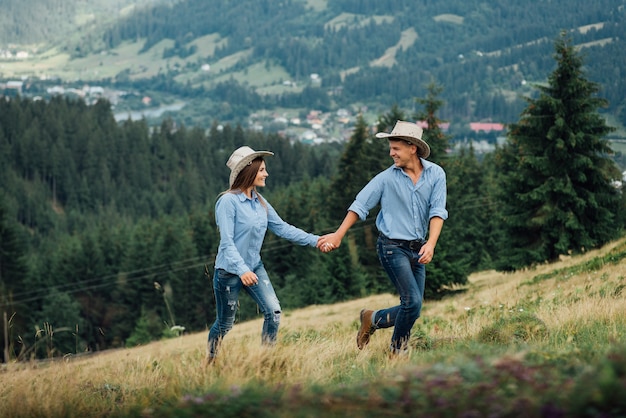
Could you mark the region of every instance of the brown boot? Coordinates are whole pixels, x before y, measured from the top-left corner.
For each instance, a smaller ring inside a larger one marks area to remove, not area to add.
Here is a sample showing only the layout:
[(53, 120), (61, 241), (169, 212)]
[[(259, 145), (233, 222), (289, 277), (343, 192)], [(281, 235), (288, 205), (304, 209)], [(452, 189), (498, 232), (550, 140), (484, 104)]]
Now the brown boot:
[(360, 313), (360, 328), (357, 334), (357, 344), (358, 348), (362, 350), (369, 342), (370, 336), (374, 333), (376, 329), (373, 323), (373, 316), (374, 310), (369, 310), (363, 309)]
[(215, 356), (211, 356), (210, 349), (210, 345), (211, 344), (207, 343), (205, 359), (204, 358), (203, 365), (205, 367), (207, 367), (213, 364), (215, 360)]

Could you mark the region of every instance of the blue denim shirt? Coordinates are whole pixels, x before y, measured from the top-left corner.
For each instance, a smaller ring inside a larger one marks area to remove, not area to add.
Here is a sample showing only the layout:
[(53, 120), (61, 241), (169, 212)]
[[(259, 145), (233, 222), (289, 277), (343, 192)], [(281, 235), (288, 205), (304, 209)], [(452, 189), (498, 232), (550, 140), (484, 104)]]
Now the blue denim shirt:
[(406, 240), (425, 239), (428, 232), (429, 222), (432, 217), (439, 217), (445, 220), (449, 216), (446, 207), (446, 178), (444, 170), (436, 164), (426, 160), (420, 159), (424, 169), (416, 185), (411, 179), (401, 168), (392, 166), (375, 176), (358, 194), (349, 209), (357, 214), (362, 221), (366, 218), (370, 210), (380, 203), (381, 209), (376, 219), (376, 226), (381, 233), (390, 238)]
[(251, 200), (243, 193), (226, 193), (221, 196), (216, 203), (215, 212), (216, 220), (220, 233), (220, 241), (215, 264), (215, 268), (220, 268), (240, 276), (248, 271), (252, 271), (261, 261), (260, 252), (267, 229), (268, 229), (278, 236), (301, 245), (316, 246), (319, 236), (304, 231), (283, 221), (271, 205), (265, 200), (267, 208), (262, 205), (257, 194), (253, 190)]

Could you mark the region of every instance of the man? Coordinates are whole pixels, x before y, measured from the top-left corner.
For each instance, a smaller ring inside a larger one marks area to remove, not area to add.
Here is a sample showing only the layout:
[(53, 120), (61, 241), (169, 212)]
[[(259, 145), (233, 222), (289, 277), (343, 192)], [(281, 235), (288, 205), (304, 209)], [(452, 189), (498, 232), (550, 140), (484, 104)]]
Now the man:
[(376, 329), (394, 327), (390, 348), (392, 356), (406, 352), (413, 325), (420, 315), (425, 287), (425, 265), (432, 261), (435, 248), (445, 220), (449, 216), (446, 207), (446, 178), (443, 168), (425, 159), (430, 155), (430, 147), (422, 138), (423, 129), (414, 123), (398, 120), (391, 133), (377, 133), (376, 138), (386, 138), (389, 142), (390, 155), (395, 164), (374, 177), (357, 195), (341, 225), (336, 232), (322, 237), (318, 245), (323, 251), (327, 252), (339, 247), (345, 234), (359, 219), (365, 220), (370, 210), (380, 203), (381, 209), (375, 221), (378, 230), (377, 249), (379, 260), (398, 292), (400, 299), (400, 305), (378, 310), (363, 309), (360, 314), (360, 328), (357, 335), (357, 347), (363, 349)]

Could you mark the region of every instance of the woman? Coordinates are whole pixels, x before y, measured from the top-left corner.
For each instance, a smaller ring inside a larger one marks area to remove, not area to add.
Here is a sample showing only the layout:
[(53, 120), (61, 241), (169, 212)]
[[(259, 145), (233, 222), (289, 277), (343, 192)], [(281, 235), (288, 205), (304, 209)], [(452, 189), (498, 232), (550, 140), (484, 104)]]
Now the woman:
[(268, 151), (255, 151), (249, 147), (243, 146), (234, 151), (226, 164), (230, 169), (230, 188), (221, 194), (216, 202), (215, 213), (217, 225), (220, 232), (220, 239), (213, 280), (214, 291), (216, 302), (216, 319), (209, 332), (207, 348), (207, 364), (211, 364), (215, 359), (221, 341), (233, 326), (240, 290), (245, 290), (258, 305), (264, 316), (264, 321), (261, 335), (263, 344), (271, 345), (275, 343), (281, 317), (281, 309), (280, 304), (260, 257), (261, 248), (267, 229), (279, 236), (298, 244), (316, 247), (320, 237), (297, 228), (283, 221), (269, 203), (257, 191), (257, 187), (264, 187), (268, 174), (264, 158), (275, 154)]

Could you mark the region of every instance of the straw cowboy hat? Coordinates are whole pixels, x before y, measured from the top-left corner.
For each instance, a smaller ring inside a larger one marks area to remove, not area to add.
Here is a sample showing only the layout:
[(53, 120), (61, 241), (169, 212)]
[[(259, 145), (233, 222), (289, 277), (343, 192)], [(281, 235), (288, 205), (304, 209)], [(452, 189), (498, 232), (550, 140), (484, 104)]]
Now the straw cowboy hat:
[(269, 151), (255, 151), (251, 148), (247, 146), (242, 146), (233, 152), (229, 158), (226, 164), (231, 170), (229, 181), (231, 188), (239, 173), (256, 158), (261, 157), (274, 155), (274, 153)]
[(417, 146), (418, 150), (418, 156), (422, 158), (427, 158), (430, 154), (430, 147), (422, 138), (423, 129), (415, 123), (398, 120), (396, 123), (391, 133), (387, 133), (381, 132), (376, 134), (376, 138), (386, 138), (390, 139), (395, 138), (401, 139)]

